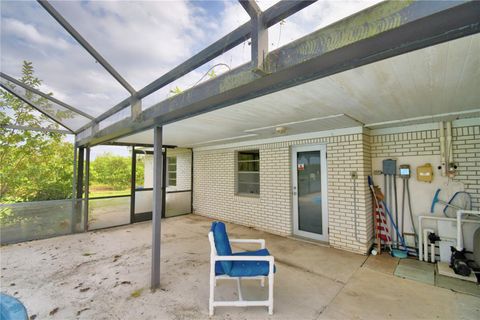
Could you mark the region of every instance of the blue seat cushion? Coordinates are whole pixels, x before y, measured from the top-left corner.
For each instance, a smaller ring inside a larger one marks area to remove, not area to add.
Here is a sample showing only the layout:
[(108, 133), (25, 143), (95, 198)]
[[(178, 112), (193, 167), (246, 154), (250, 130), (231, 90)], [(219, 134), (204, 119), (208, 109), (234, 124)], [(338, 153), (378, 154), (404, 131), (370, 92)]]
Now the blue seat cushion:
[[(225, 224), (221, 222), (213, 222), (211, 228), (211, 232), (212, 230), (216, 249), (219, 256), (228, 256), (232, 255), (232, 252), (229, 239), (226, 230)], [(223, 271), (223, 273), (229, 273), (232, 267), (232, 261), (220, 261), (221, 269), (217, 266), (218, 262), (215, 267), (216, 271)]]
[[(231, 270), (227, 274), (233, 277), (242, 277), (263, 276), (267, 276), (269, 272), (269, 263), (266, 261), (233, 261)], [(233, 256), (269, 256), (270, 254), (267, 249), (262, 249), (255, 251), (250, 251), (235, 253), (233, 253)], [(225, 274), (221, 266), (219, 262), (217, 262), (215, 268), (216, 275), (221, 275)], [(276, 270), (274, 265), (274, 267), (274, 273)]]

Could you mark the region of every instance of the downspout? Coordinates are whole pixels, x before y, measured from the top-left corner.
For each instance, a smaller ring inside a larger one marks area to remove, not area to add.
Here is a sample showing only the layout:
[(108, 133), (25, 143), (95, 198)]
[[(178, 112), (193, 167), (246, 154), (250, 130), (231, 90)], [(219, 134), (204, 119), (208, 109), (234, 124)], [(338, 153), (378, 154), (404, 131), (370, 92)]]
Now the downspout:
[(453, 163), (453, 157), (452, 138), (452, 123), (453, 122), (449, 121), (445, 124), (447, 124), (447, 128), (446, 147), (446, 154), (448, 157), (448, 165), (449, 165)]
[(193, 215), (193, 202), (194, 196), (193, 192), (194, 184), (194, 155), (193, 148), (191, 148), (191, 212)]
[(446, 176), (446, 164), (445, 145), (445, 137), (444, 124), (442, 120), (440, 123), (439, 121), (439, 129), (440, 143), (440, 147), (441, 167), (441, 174), (442, 176)]
[(447, 123), (447, 133), (446, 146), (447, 160), (448, 160), (446, 169), (446, 173), (449, 178), (454, 178), (456, 173), (457, 166), (455, 165), (453, 157), (452, 132), (452, 122), (450, 121), (448, 122)]

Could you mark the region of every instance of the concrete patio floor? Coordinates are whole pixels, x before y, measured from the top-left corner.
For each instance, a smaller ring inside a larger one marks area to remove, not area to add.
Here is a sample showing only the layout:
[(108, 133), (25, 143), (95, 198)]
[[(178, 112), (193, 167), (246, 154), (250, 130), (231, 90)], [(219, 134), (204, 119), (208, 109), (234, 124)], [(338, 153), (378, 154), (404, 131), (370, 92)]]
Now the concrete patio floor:
[[(194, 214), (162, 220), (162, 242), (161, 289), (154, 292), (149, 291), (151, 227), (149, 222), (111, 229), (5, 246), (1, 248), (1, 291), (16, 296), (25, 304), (31, 317), (41, 319), (208, 319), (209, 248), (207, 236), (211, 220)], [(269, 249), (276, 259), (277, 272), (275, 278), (274, 315), (269, 317), (265, 307), (241, 308), (217, 308), (214, 318), (220, 319), (478, 319), (480, 312), (480, 298), (393, 276), (393, 272), (397, 261), (385, 255), (370, 258), (306, 242), (273, 235), (230, 223), (227, 227), (231, 238), (265, 238)], [(260, 288), (258, 281), (242, 281), (245, 299), (266, 295), (266, 288)], [(219, 281), (217, 298), (236, 298), (236, 286), (234, 282)], [(254, 247), (241, 246), (233, 249), (242, 250)]]

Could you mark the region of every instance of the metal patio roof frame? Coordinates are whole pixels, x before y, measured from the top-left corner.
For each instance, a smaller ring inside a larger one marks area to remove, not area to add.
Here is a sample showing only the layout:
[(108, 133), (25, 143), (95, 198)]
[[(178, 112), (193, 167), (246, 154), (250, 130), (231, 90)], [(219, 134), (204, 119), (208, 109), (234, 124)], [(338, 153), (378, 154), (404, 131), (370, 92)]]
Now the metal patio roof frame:
[(97, 62), (104, 67), (107, 72), (115, 79), (133, 96), (137, 93), (135, 90), (113, 67), (85, 38), (83, 38), (77, 30), (46, 0), (36, 0), (58, 23), (80, 44), (88, 53), (94, 57)]
[(29, 131), (48, 132), (51, 132), (65, 134), (75, 134), (67, 130), (49, 128), (37, 127), (28, 126), (12, 125), (2, 125), (0, 127), (8, 129), (18, 130)]
[(74, 130), (68, 126), (63, 123), (59, 120), (45, 112), (39, 107), (35, 105), (36, 104), (25, 97), (17, 93), (12, 89), (2, 83), (0, 83), (0, 87), (2, 88), (33, 108), (42, 114), (62, 127), (66, 129), (72, 134), (76, 134)]
[[(128, 97), (121, 101), (111, 108), (78, 130), (80, 132), (90, 127), (94, 128), (102, 121), (160, 89), (224, 53), (245, 41), (251, 38), (252, 30), (252, 22), (250, 21), (245, 23), (228, 34), (207, 47), (141, 89), (133, 96)], [(291, 15), (316, 2), (318, 0), (299, 0), (295, 1), (287, 0), (282, 0), (272, 6), (262, 13), (262, 22), (266, 28), (270, 27)]]
[[(40, 5), (97, 61), (102, 65), (107, 72), (112, 75), (131, 95), (120, 102), (96, 118), (68, 104), (29, 86), (6, 74), (0, 73), (1, 77), (23, 88), (91, 120), (92, 121), (78, 129), (74, 130), (41, 110), (30, 101), (26, 102), (25, 98), (7, 89), (6, 90), (19, 98), (61, 126), (76, 134), (88, 128), (95, 130), (100, 122), (129, 106), (132, 106), (132, 116), (134, 117), (141, 112), (141, 99), (188, 73), (250, 38), (252, 33), (251, 22), (247, 22), (216, 42), (204, 49), (137, 92), (133, 88), (113, 67), (47, 0), (36, 0)], [(313, 3), (318, 0), (304, 0), (300, 1), (282, 0), (262, 13), (254, 1), (247, 0), (243, 6), (256, 6), (257, 13), (262, 14), (261, 19), (264, 30)], [(258, 51), (258, 46), (252, 45), (252, 57), (255, 51)], [(263, 46), (269, 47), (265, 38)]]
[(0, 77), (1, 77), (12, 83), (46, 99), (63, 107), (88, 119), (92, 120), (95, 118), (94, 117), (64, 102), (57, 99), (52, 96), (34, 88), (2, 72), (0, 72)]
[[(90, 136), (79, 139), (78, 145), (93, 145), (142, 131), (238, 103), (287, 88), (408, 52), (480, 32), (480, 2), (474, 1), (452, 2), (428, 2), (418, 1), (411, 3), (386, 1), (366, 9), (290, 43), (268, 54), (265, 60), (265, 74), (256, 73), (251, 63), (245, 64), (169, 99), (162, 101), (140, 113), (135, 117), (127, 118), (98, 131), (93, 130)], [(247, 27), (242, 26), (214, 44), (218, 45), (221, 40), (238, 37), (234, 40), (240, 41), (238, 34)], [(271, 17), (268, 10), (263, 13), (266, 27), (281, 16)], [(286, 6), (290, 1), (282, 1), (280, 6)], [(259, 31), (250, 25), (250, 32)], [(161, 87), (153, 86), (151, 93)], [(226, 43), (234, 44), (231, 40)]]

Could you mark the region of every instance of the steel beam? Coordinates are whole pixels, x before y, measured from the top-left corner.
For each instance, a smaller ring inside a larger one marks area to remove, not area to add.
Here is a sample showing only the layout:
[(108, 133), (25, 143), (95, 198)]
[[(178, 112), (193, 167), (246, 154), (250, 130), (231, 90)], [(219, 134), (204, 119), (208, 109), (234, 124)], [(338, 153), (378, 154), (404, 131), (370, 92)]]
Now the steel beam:
[(162, 155), (163, 159), (162, 168), (162, 210), (161, 217), (164, 218), (166, 217), (166, 199), (167, 175), (168, 175), (167, 168), (168, 164), (167, 161), (167, 154), (168, 148), (165, 148), (165, 146), (162, 146)]
[[(247, 22), (201, 51), (141, 89), (136, 95), (137, 99), (142, 99), (161, 88), (201, 66), (247, 40), (251, 37), (251, 23)], [(265, 11), (262, 19), (264, 24), (267, 28), (279, 22), (289, 16), (317, 1), (300, 1), (282, 0)], [(103, 120), (129, 106), (130, 104), (130, 98), (126, 98), (113, 107), (97, 117), (95, 120), (78, 130), (82, 131), (90, 126)]]
[(91, 151), (90, 147), (86, 147), (85, 175), (85, 202), (84, 209), (83, 226), (83, 230), (84, 232), (88, 231), (88, 222), (89, 204), (90, 196), (89, 196), (90, 174), (90, 151)]
[(258, 5), (255, 0), (239, 0), (239, 2), (245, 10), (250, 17), (252, 19), (259, 16), (262, 12), (262, 11)]
[(260, 75), (264, 75), (268, 74), (264, 68), (265, 59), (268, 54), (268, 29), (263, 21), (263, 14), (259, 14), (259, 15), (251, 19), (252, 28), (251, 43), (251, 63), (253, 68), (255, 72), (259, 72)]
[(77, 201), (78, 201), (76, 196), (77, 184), (77, 175), (76, 177), (77, 171), (77, 154), (78, 156), (76, 143), (74, 141), (73, 148), (73, 161), (72, 188), (72, 207), (70, 223), (71, 223), (71, 233), (75, 233), (76, 229), (77, 213)]
[(157, 125), (154, 129), (154, 169), (153, 192), (153, 201), (152, 224), (152, 249), (151, 272), (151, 289), (154, 290), (160, 287), (160, 269), (161, 237), (161, 222), (163, 203), (163, 170), (162, 133), (162, 127)]
[(255, 1), (256, 0), (239, 0), (240, 3), (250, 16), (251, 20), (251, 61), (253, 69), (263, 75), (265, 73), (263, 69), (263, 65), (265, 58), (268, 53), (268, 28), (265, 24), (263, 18), (263, 13)]
[(17, 130), (31, 131), (46, 132), (51, 132), (65, 134), (72, 134), (72, 132), (66, 130), (56, 129), (45, 128), (37, 127), (26, 126), (14, 125), (0, 125), (0, 127)]
[(132, 150), (131, 169), (131, 184), (130, 188), (131, 192), (130, 207), (130, 224), (134, 223), (135, 209), (135, 199), (136, 179), (136, 159), (135, 146), (132, 146)]
[[(77, 160), (76, 193), (75, 197), (77, 201), (75, 208), (76, 220), (75, 226), (78, 223), (81, 228), (85, 227), (81, 223), (83, 211), (84, 203), (83, 195), (84, 193), (84, 173), (85, 155), (84, 157), (85, 151), (85, 147), (79, 147), (78, 150)], [(85, 229), (81, 231), (86, 231)]]
[(134, 122), (128, 118), (98, 132), (93, 136), (82, 140), (82, 144), (96, 144), (145, 130), (157, 125), (162, 125), (244, 101), (270, 93), (398, 55), (480, 32), (480, 2), (432, 2), (428, 1), (404, 2), (387, 1), (378, 4), (331, 25), (310, 34), (272, 52), (267, 56), (264, 67), (270, 74), (266, 77), (261, 77), (252, 72), (248, 63), (188, 90), (181, 94), (161, 102), (142, 112)]
[(37, 0), (40, 5), (72, 36), (85, 50), (89, 52), (92, 57), (105, 68), (105, 70), (121, 84), (131, 95), (135, 95), (136, 93), (135, 89), (125, 80), (95, 48), (84, 38), (80, 34), (49, 2), (45, 0)]
[(74, 130), (70, 128), (56, 119), (52, 116), (45, 112), (40, 108), (36, 106), (33, 102), (17, 93), (12, 89), (2, 83), (0, 83), (0, 87), (7, 91), (21, 100), (25, 103), (39, 112), (62, 127), (66, 128), (69, 132), (73, 134)]
[(264, 12), (263, 16), (264, 22), (267, 27), (270, 27), (292, 15), (306, 7), (316, 2), (317, 0), (284, 0), (286, 1), (281, 1), (275, 4), (266, 10)]
[(94, 117), (66, 103), (59, 100), (48, 94), (46, 94), (20, 81), (19, 81), (12, 77), (2, 72), (0, 72), (0, 76), (10, 82), (14, 83), (14, 84), (23, 88), (46, 99), (63, 107), (69, 110), (87, 118), (93, 121)]

